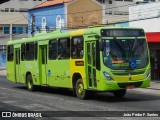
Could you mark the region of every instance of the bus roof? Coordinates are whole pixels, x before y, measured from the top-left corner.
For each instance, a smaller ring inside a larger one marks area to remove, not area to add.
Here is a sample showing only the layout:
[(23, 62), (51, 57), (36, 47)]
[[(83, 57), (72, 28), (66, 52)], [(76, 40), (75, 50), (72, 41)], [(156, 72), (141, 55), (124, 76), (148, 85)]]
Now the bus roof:
[[(119, 28), (126, 29), (124, 28), (131, 29), (136, 29), (131, 27), (114, 26), (97, 26), (95, 27), (94, 26), (87, 28), (83, 29), (79, 29), (75, 30), (62, 32), (61, 30), (57, 30), (49, 33), (41, 33), (37, 34), (33, 37), (28, 38), (24, 38), (16, 40), (9, 41), (8, 40), (7, 45), (16, 44), (18, 44), (30, 42), (40, 41), (47, 40), (62, 38), (69, 37), (78, 36), (90, 34), (96, 34), (100, 35), (100, 30), (103, 29), (115, 29), (113, 28), (121, 29)], [(143, 29), (141, 28), (135, 28), (138, 29)]]

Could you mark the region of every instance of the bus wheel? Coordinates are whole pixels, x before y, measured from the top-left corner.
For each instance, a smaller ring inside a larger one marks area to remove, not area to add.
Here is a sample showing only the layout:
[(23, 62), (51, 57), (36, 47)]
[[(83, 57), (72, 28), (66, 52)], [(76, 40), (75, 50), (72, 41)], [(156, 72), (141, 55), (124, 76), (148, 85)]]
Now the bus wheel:
[(29, 91), (33, 91), (34, 89), (33, 80), (32, 79), (32, 75), (31, 74), (27, 76), (27, 87)]
[(86, 89), (85, 91), (84, 86), (82, 80), (83, 79), (78, 79), (76, 83), (76, 92), (77, 98), (81, 99), (85, 99), (86, 97)]
[(126, 93), (126, 89), (122, 89), (124, 90), (117, 90), (112, 93), (117, 97), (123, 97)]

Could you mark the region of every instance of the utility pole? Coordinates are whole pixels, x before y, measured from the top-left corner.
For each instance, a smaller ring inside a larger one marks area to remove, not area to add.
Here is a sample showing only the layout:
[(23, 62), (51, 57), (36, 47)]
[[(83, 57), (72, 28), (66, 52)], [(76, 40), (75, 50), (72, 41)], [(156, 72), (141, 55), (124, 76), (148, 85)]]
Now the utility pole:
[(11, 23), (9, 28), (10, 38), (10, 42), (12, 39), (12, 25)]
[(31, 35), (34, 36), (34, 35), (35, 29), (34, 31), (35, 27), (35, 17), (33, 13), (32, 15), (31, 28)]

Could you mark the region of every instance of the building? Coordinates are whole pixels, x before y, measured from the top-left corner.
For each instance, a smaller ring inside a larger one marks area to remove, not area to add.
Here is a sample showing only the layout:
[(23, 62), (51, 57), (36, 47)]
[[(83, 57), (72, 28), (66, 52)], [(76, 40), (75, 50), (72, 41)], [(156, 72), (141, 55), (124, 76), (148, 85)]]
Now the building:
[(131, 4), (134, 4), (133, 0), (105, 0), (106, 8), (105, 12), (108, 24), (113, 23), (121, 22), (126, 21), (128, 21), (129, 9), (128, 11), (129, 7), (127, 7)]
[(42, 32), (54, 31), (52, 30), (57, 29), (66, 28), (67, 11), (67, 3), (73, 1), (71, 0), (53, 0), (51, 1), (47, 1), (41, 4), (36, 6), (33, 8), (29, 10), (28, 17), (28, 26), (29, 36)]
[(5, 53), (4, 53), (6, 49), (6, 44), (8, 40), (21, 39), (19, 38), (27, 37), (28, 27), (27, 28), (28, 20), (27, 13), (29, 9), (47, 0), (11, 0), (9, 1), (5, 0), (8, 1), (1, 4), (0, 5), (0, 68), (3, 67), (5, 67)]
[(7, 41), (11, 39), (16, 39), (24, 37), (27, 37), (27, 33), (28, 27), (27, 29), (28, 20), (27, 15), (28, 9), (32, 8), (32, 7), (45, 1), (47, 0), (11, 0), (2, 4), (0, 4), (0, 37), (0, 45), (6, 45)]
[(65, 29), (78, 28), (92, 25), (103, 24), (105, 23), (105, 19), (104, 21), (103, 17), (105, 15), (105, 11), (102, 9), (105, 9), (104, 5), (101, 4), (101, 3), (94, 0), (51, 0), (53, 1), (48, 1), (41, 4), (29, 10), (29, 19), (28, 23), (29, 32), (29, 36), (34, 33), (34, 34), (42, 32), (44, 32), (56, 29)]
[(137, 5), (135, 4), (140, 4), (144, 2), (146, 3), (151, 2), (157, 2), (160, 0), (96, 0), (104, 4), (105, 6), (106, 4), (105, 14), (105, 18), (103, 19), (106, 19), (107, 23), (107, 24), (118, 23), (129, 21), (129, 7), (132, 6)]
[(69, 3), (68, 2), (67, 9), (67, 26), (70, 28), (77, 28), (90, 26), (97, 25), (105, 24), (106, 23), (106, 19), (104, 18), (105, 14), (105, 7), (107, 7), (103, 4), (95, 0), (75, 0), (73, 1)]
[(151, 59), (151, 65), (152, 79), (160, 79), (160, 2), (154, 2), (156, 3), (151, 3), (141, 4), (134, 6), (130, 7), (129, 10), (129, 17), (130, 23), (129, 21), (129, 26), (135, 27), (139, 27), (144, 28), (144, 29), (146, 33), (148, 43), (150, 51)]

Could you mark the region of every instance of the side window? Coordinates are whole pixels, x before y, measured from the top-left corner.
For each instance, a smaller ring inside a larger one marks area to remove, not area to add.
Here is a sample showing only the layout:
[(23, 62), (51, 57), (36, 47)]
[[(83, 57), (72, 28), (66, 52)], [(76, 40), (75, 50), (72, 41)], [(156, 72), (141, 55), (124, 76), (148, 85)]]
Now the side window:
[(61, 59), (69, 59), (70, 57), (70, 38), (62, 38), (64, 39), (59, 39), (58, 42), (58, 57), (56, 58)]
[(38, 50), (38, 45), (36, 41), (34, 44), (34, 57), (36, 61), (37, 59), (37, 55), (38, 57), (37, 50), (38, 52), (37, 48)]
[(92, 43), (92, 54), (93, 66), (96, 67), (96, 44), (94, 43)]
[(25, 59), (25, 46), (24, 42), (21, 46), (21, 61), (24, 61)]
[(26, 60), (34, 60), (34, 42), (32, 43), (26, 43)]
[(7, 61), (13, 61), (14, 52), (14, 48), (13, 45), (11, 45), (7, 47)]
[(57, 40), (50, 40), (49, 43), (49, 59), (51, 60), (55, 60), (57, 57)]
[(76, 37), (72, 38), (72, 42), (71, 45), (72, 45), (71, 50), (71, 55), (72, 59), (78, 59), (83, 58), (83, 47), (84, 41), (83, 36), (78, 36), (80, 37)]

